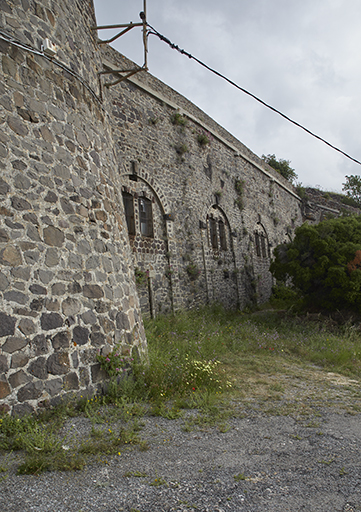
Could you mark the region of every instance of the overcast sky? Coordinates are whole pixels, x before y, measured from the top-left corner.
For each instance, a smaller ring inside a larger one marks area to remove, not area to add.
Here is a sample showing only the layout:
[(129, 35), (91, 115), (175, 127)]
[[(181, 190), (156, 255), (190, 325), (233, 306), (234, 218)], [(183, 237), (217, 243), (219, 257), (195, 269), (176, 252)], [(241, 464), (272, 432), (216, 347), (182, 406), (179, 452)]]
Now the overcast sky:
[[(154, 28), (193, 55), (291, 118), (361, 162), (360, 126), (361, 116), (360, 92), (361, 88), (361, 0), (147, 0), (147, 20)], [(323, 190), (340, 191), (346, 175), (361, 174), (361, 167), (301, 130), (188, 58), (177, 53), (154, 36), (149, 36), (149, 72), (185, 96), (203, 110), (258, 155), (276, 154), (277, 158), (289, 160), (299, 176), (298, 181), (307, 186), (320, 186)], [(143, 0), (94, 0), (98, 25), (139, 22), (139, 13), (143, 8)], [(143, 66), (143, 49), (140, 29), (135, 28), (112, 45), (127, 57)], [(115, 32), (102, 30), (98, 35), (106, 40)]]

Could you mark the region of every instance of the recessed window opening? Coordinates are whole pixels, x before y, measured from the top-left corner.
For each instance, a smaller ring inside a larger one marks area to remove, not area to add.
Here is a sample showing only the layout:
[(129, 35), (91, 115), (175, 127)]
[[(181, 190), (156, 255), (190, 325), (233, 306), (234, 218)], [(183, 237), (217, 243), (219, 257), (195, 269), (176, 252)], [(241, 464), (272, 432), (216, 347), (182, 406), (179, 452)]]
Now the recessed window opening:
[(258, 233), (256, 231), (255, 236), (255, 242), (256, 252), (257, 256), (261, 256), (260, 239), (260, 237)]
[(265, 241), (265, 237), (262, 233), (261, 236), (261, 244), (262, 254), (263, 258), (267, 258), (266, 246)]
[(227, 251), (227, 247), (226, 232), (224, 223), (221, 219), (218, 224), (219, 229), (220, 245), (222, 250)]
[(145, 197), (141, 197), (138, 202), (139, 208), (140, 231), (143, 236), (150, 237), (154, 237), (153, 230), (153, 224), (152, 205), (151, 201)]
[(133, 197), (131, 194), (123, 192), (123, 200), (126, 220), (128, 232), (131, 235), (135, 235), (135, 227), (134, 208), (134, 204)]
[(216, 221), (212, 218), (209, 219), (210, 237), (211, 245), (213, 249), (218, 249), (218, 239), (217, 234)]

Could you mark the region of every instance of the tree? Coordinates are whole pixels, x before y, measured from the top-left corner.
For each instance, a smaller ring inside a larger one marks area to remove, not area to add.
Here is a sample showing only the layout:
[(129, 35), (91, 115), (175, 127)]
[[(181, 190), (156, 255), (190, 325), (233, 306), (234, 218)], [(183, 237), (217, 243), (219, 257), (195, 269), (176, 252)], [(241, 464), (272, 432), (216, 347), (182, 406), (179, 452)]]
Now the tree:
[(286, 179), (291, 183), (295, 181), (298, 177), (294, 169), (290, 167), (290, 160), (279, 159), (279, 161), (274, 154), (272, 155), (268, 155), (262, 155), (262, 159), (269, 165), (282, 175)]
[(352, 216), (324, 221), (317, 225), (305, 224), (295, 230), (295, 237), (292, 242), (278, 246), (275, 250), (275, 258), (271, 265), (270, 269), (276, 279), (284, 282), (291, 281), (293, 287), (303, 295), (309, 305), (325, 308), (330, 310), (350, 308), (361, 312), (361, 246), (361, 216)]
[(353, 199), (360, 207), (361, 205), (361, 177), (357, 175), (352, 175), (344, 177), (346, 178), (346, 183), (343, 183), (343, 191), (345, 191), (347, 196)]

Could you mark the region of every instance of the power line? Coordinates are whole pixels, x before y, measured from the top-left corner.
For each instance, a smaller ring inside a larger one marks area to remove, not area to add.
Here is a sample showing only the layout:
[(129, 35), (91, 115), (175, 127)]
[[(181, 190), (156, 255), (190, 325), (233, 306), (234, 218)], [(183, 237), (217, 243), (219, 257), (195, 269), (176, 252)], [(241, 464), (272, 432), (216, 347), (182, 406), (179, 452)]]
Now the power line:
[(352, 157), (305, 127), (292, 119), (253, 94), (240, 86), (216, 70), (212, 68), (194, 56), (182, 49), (177, 45), (173, 43), (167, 38), (161, 34), (148, 23), (147, 26), (151, 29), (148, 33), (148, 35), (154, 35), (167, 44), (173, 49), (184, 55), (185, 55), (194, 60), (199, 64), (216, 75), (223, 79), (235, 87), (251, 97), (266, 107), (279, 115), (296, 126), (300, 128), (313, 137), (319, 140), (357, 164), (361, 165), (360, 161)]

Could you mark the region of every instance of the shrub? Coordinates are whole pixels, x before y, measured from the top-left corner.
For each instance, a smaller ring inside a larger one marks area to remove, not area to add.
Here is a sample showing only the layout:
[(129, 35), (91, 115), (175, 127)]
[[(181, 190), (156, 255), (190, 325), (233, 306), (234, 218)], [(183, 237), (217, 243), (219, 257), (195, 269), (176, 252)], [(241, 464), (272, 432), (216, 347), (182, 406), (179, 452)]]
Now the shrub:
[(286, 283), (290, 278), (294, 287), (304, 294), (307, 304), (332, 310), (340, 308), (350, 308), (361, 311), (361, 271), (358, 264), (361, 247), (361, 216), (351, 216), (346, 218), (332, 219), (322, 222), (316, 226), (306, 224), (296, 229), (294, 240), (287, 244), (282, 244), (275, 249), (275, 260), (271, 265), (270, 269), (276, 279)]

